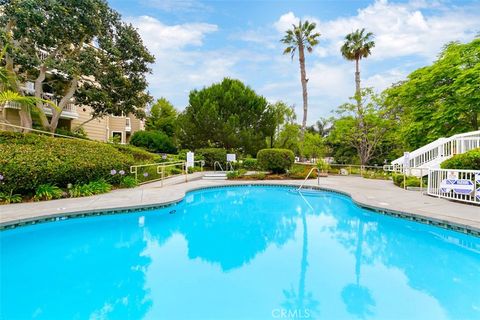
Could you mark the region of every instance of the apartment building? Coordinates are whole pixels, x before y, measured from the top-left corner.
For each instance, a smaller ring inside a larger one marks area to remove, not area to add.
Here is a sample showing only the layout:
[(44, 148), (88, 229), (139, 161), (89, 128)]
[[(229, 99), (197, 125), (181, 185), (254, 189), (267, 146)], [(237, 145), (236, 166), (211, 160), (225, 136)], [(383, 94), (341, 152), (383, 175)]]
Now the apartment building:
[[(137, 118), (132, 114), (125, 116), (108, 116), (87, 122), (86, 121), (91, 119), (92, 110), (89, 106), (77, 105), (73, 102), (67, 104), (62, 113), (59, 121), (58, 128), (62, 128), (70, 130), (85, 122), (86, 123), (82, 126), (89, 139), (107, 142), (113, 140), (122, 143), (128, 143), (132, 134), (137, 131), (144, 130), (144, 121)], [(4, 122), (15, 125), (20, 126), (19, 105), (12, 102), (0, 105), (0, 122)], [(26, 94), (33, 93), (33, 83), (27, 83), (23, 90)], [(50, 108), (46, 107), (44, 110), (48, 118), (52, 114)], [(44, 97), (48, 99), (53, 99), (51, 94), (45, 93)], [(4, 126), (4, 129), (11, 130), (11, 127)]]

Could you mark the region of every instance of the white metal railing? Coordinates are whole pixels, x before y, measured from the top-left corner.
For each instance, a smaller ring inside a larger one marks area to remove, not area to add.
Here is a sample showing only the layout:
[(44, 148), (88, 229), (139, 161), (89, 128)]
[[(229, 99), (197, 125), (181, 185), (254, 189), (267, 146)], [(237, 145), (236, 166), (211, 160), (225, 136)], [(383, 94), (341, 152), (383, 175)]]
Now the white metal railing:
[(469, 203), (480, 204), (480, 170), (467, 170), (445, 169), (429, 169), (428, 174), (428, 182), (427, 193), (432, 196)]
[(217, 169), (216, 171), (217, 164), (218, 166), (222, 172), (224, 171), (219, 161), (215, 161), (214, 164), (214, 173), (216, 173)]
[[(454, 155), (464, 153), (470, 150), (480, 147), (480, 129), (479, 131), (475, 131), (454, 135), (448, 138), (440, 138), (414, 151), (410, 152), (409, 156), (410, 158), (408, 162), (409, 167), (416, 168), (420, 167), (429, 168), (439, 168), (440, 163)], [(388, 171), (403, 171), (404, 162), (404, 158), (403, 156), (391, 162), (395, 168)]]

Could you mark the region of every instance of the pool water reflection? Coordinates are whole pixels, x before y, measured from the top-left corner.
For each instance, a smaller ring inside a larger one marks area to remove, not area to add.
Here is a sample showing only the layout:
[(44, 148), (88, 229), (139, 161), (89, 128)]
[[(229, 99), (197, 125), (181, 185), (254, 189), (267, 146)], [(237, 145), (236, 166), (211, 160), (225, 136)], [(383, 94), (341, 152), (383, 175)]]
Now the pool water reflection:
[(48, 223), (1, 232), (1, 272), (0, 318), (9, 319), (350, 319), (480, 319), (480, 239), (442, 229), (381, 215), (355, 206), (348, 197), (326, 192), (299, 194), (282, 187), (247, 186), (202, 190), (190, 193), (177, 206), (122, 215), (77, 219)]

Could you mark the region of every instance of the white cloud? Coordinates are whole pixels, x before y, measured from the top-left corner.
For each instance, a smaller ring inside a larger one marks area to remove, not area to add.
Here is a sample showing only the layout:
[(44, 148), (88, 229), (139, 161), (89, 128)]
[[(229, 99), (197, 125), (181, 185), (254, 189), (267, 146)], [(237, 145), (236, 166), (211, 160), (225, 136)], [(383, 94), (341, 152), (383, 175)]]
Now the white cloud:
[(211, 9), (204, 4), (197, 0), (143, 0), (142, 3), (150, 7), (152, 7), (168, 12), (184, 12), (203, 11)]
[(299, 18), (295, 16), (293, 12), (288, 12), (280, 17), (279, 20), (274, 23), (274, 27), (278, 30), (277, 31), (282, 33), (291, 28), (293, 24), (298, 24), (299, 20)]
[[(317, 23), (317, 27), (321, 34), (320, 41), (322, 47), (321, 56), (337, 55), (345, 35), (357, 29), (363, 28), (375, 34), (376, 46), (373, 50), (372, 59), (383, 59), (413, 55), (419, 55), (431, 60), (435, 57), (444, 44), (451, 41), (469, 41), (480, 29), (480, 21), (478, 12), (459, 7), (451, 7), (447, 8), (436, 2), (413, 1), (406, 3), (390, 3), (385, 0), (380, 0), (358, 11), (356, 16), (338, 18), (328, 21), (323, 21), (313, 17), (303, 17)], [(299, 19), (291, 11), (280, 17), (273, 25), (278, 30), (284, 30), (291, 22)]]
[(160, 50), (169, 50), (180, 49), (187, 46), (199, 46), (203, 44), (204, 39), (207, 34), (214, 32), (218, 30), (218, 26), (214, 24), (202, 23), (190, 23), (175, 25), (166, 25), (155, 18), (148, 16), (142, 16), (134, 18), (127, 18), (127, 21), (131, 22), (139, 31), (145, 43), (149, 49), (155, 53)]

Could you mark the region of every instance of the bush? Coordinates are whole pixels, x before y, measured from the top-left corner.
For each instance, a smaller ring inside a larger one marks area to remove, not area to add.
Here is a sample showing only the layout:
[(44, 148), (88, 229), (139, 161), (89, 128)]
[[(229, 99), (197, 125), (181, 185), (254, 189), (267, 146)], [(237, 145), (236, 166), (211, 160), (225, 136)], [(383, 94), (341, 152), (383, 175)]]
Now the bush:
[(42, 184), (37, 187), (34, 198), (35, 201), (46, 200), (57, 199), (62, 197), (63, 193), (63, 191), (58, 187), (54, 185), (48, 184)]
[(125, 188), (132, 188), (137, 186), (138, 184), (134, 177), (128, 176), (124, 176), (126, 177), (123, 177), (120, 183), (120, 187)]
[(226, 149), (222, 148), (201, 148), (203, 149), (199, 149), (195, 150), (195, 158), (197, 158), (197, 155), (205, 160), (205, 166), (212, 168), (214, 167), (214, 162), (217, 161), (222, 164), (222, 167), (224, 167), (224, 163), (226, 162), (226, 156), (227, 152)]
[(136, 163), (151, 163), (160, 162), (161, 158), (161, 156), (149, 152), (141, 148), (131, 145), (113, 144), (112, 146), (116, 149), (124, 154), (129, 155), (131, 155)]
[(136, 131), (132, 136), (130, 140), (130, 144), (139, 147), (144, 148), (150, 152), (163, 153), (175, 153), (177, 150), (174, 143), (172, 139), (164, 133), (159, 131)]
[(113, 145), (97, 142), (76, 140), (10, 132), (0, 132), (0, 174), (4, 177), (0, 186), (0, 192), (10, 191), (23, 194), (32, 194), (41, 184), (49, 184), (64, 188), (69, 184), (85, 184), (97, 180), (104, 179), (114, 183), (119, 183), (117, 175), (113, 177), (110, 173), (113, 168), (118, 172), (122, 170), (127, 171), (129, 167), (135, 163), (134, 156), (118, 151)]
[(328, 174), (328, 170), (332, 167), (330, 167), (329, 163), (328, 163), (324, 160), (323, 159), (319, 159), (316, 165), (318, 169), (322, 172), (327, 172)]
[(104, 180), (100, 180), (96, 181), (93, 181), (87, 184), (79, 185), (75, 185), (71, 188), (69, 189), (69, 193), (70, 197), (80, 197), (89, 196), (97, 194), (105, 193), (110, 191), (112, 186)]
[[(84, 139), (88, 140), (87, 134), (83, 128), (79, 128), (76, 132), (73, 132), (67, 129), (63, 128), (57, 128), (55, 132), (55, 133), (67, 136), (69, 136)], [(42, 129), (44, 128), (39, 128)]]
[(13, 190), (11, 190), (10, 193), (6, 193), (0, 192), (0, 203), (10, 204), (11, 203), (18, 203), (22, 201), (22, 198), (20, 194), (13, 194)]
[(476, 148), (478, 149), (471, 150), (465, 153), (456, 155), (451, 158), (446, 160), (441, 163), (441, 169), (457, 169), (476, 170), (480, 170), (480, 148)]
[(294, 162), (295, 157), (293, 151), (286, 149), (263, 149), (258, 152), (257, 157), (257, 162), (259, 167), (265, 170), (271, 171), (274, 173), (283, 173), (290, 169)]
[[(288, 177), (292, 179), (305, 179), (312, 168), (312, 166), (304, 165), (293, 165), (291, 169), (288, 173)], [(312, 179), (317, 178), (317, 171), (315, 170), (311, 172), (310, 178)]]
[(257, 159), (251, 158), (247, 158), (243, 160), (242, 164), (244, 169), (251, 170), (257, 170)]

